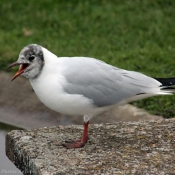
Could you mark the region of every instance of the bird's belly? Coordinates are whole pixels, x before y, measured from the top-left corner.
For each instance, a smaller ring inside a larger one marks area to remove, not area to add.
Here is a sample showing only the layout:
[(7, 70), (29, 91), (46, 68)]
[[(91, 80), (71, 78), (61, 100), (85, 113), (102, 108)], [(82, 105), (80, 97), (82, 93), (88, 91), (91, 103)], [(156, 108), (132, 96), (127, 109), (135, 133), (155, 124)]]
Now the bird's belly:
[(72, 95), (69, 96), (69, 97), (66, 95), (62, 95), (58, 97), (54, 96), (50, 96), (45, 98), (41, 97), (38, 98), (45, 104), (45, 105), (51, 109), (60, 113), (66, 114), (69, 115), (82, 115), (89, 114), (93, 112), (94, 108), (90, 103), (84, 101), (84, 99), (80, 99), (79, 97), (71, 97)]
[[(97, 107), (94, 106), (91, 100), (81, 95), (75, 94), (69, 94), (65, 93), (62, 89), (57, 86), (48, 86), (50, 85), (44, 86), (39, 86), (41, 87), (37, 86), (42, 84), (37, 83), (37, 85), (31, 83), (32, 86), (36, 94), (42, 103), (43, 103), (48, 107), (53, 110), (63, 114), (72, 115), (90, 115), (94, 113), (97, 108)], [(57, 87), (57, 89), (52, 88), (54, 87)]]

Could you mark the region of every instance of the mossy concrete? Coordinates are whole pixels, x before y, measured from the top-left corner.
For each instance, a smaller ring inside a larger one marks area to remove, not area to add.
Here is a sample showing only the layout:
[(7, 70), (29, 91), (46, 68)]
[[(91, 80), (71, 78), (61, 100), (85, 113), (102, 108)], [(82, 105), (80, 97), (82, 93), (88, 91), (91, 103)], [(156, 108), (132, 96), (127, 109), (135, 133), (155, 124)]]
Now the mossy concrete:
[(122, 122), (110, 124), (91, 124), (89, 128), (89, 134), (90, 138), (84, 148), (76, 149), (66, 150), (61, 144), (68, 139), (80, 138), (84, 126), (74, 125), (64, 127), (62, 126), (37, 129), (27, 130), (14, 130), (7, 134), (6, 139), (6, 153), (9, 158), (24, 174), (51, 175), (83, 174), (90, 175), (94, 174), (98, 175), (109, 175), (113, 174), (117, 175), (126, 174), (157, 174), (161, 175), (168, 174), (175, 174), (175, 120), (171, 119), (167, 119), (165, 120), (161, 119), (157, 121), (126, 122), (122, 123)]

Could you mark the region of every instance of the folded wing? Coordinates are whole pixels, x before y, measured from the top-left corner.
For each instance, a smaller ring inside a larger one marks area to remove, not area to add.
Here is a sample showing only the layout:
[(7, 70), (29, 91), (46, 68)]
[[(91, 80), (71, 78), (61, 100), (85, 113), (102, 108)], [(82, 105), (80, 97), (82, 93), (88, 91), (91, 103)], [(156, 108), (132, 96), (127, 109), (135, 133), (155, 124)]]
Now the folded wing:
[[(114, 67), (103, 62), (92, 58), (78, 57), (74, 57), (70, 58), (64, 58), (65, 66), (62, 72), (63, 76), (66, 78), (66, 82), (64, 85), (64, 91), (70, 94), (78, 94), (86, 97), (92, 100), (94, 104), (99, 107), (107, 106), (116, 104), (126, 99), (132, 98), (137, 96), (138, 97), (133, 99), (139, 99), (138, 96), (142, 97), (147, 96), (152, 96), (157, 94), (161, 94), (160, 89), (161, 83), (154, 79), (143, 74), (136, 72), (132, 71), (128, 71)], [(68, 71), (68, 67), (72, 67)]]

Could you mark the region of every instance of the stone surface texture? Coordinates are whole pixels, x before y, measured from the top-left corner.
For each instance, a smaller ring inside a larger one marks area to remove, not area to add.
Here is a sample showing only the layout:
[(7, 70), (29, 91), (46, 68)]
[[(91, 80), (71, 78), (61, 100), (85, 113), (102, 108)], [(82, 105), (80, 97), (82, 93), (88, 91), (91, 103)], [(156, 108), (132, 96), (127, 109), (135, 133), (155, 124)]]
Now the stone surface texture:
[(132, 175), (130, 174), (141, 175), (150, 175), (154, 174), (161, 175), (171, 175), (175, 174), (175, 120), (171, 119), (161, 119), (156, 121), (152, 120), (148, 121), (132, 122), (121, 122), (110, 124), (91, 124), (89, 128), (89, 139), (85, 147), (78, 149), (66, 149), (61, 145), (65, 140), (79, 138), (83, 130), (83, 126), (76, 125), (52, 127), (47, 127), (38, 129), (26, 130), (14, 130), (7, 134), (6, 139), (6, 153), (9, 158), (24, 174), (41, 175), (101, 175), (121, 175), (125, 174)]

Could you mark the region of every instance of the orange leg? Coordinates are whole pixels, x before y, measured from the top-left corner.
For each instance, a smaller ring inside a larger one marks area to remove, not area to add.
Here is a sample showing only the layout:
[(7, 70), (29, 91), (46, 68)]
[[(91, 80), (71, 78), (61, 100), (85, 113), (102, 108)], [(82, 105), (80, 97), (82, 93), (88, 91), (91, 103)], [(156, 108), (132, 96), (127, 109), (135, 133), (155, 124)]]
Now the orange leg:
[(85, 122), (84, 123), (84, 129), (83, 133), (82, 138), (78, 140), (73, 140), (67, 141), (62, 145), (68, 149), (76, 148), (80, 148), (84, 146), (86, 143), (88, 139), (88, 127), (89, 121)]

